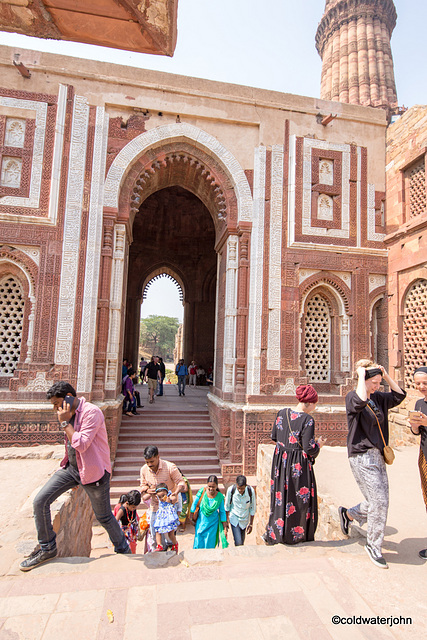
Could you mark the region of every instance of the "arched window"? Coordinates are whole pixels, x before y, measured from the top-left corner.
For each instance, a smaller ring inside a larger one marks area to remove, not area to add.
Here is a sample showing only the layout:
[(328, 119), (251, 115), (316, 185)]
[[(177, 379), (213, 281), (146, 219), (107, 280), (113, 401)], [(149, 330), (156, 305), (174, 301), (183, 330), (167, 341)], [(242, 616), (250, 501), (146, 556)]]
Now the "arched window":
[(329, 306), (327, 300), (319, 293), (315, 293), (306, 303), (304, 318), (305, 329), (304, 344), (304, 356), (306, 373), (309, 379), (310, 383), (326, 383), (330, 382), (331, 359), (331, 316)]
[(414, 283), (407, 293), (405, 300), (404, 315), (404, 319), (403, 323), (404, 327), (404, 354), (405, 388), (414, 388), (413, 377), (413, 373), (417, 367), (426, 363), (427, 359), (427, 345), (426, 341), (427, 329), (427, 280), (421, 279)]
[(18, 280), (11, 274), (0, 277), (0, 375), (12, 375), (16, 367), (20, 357), (25, 303), (23, 287)]

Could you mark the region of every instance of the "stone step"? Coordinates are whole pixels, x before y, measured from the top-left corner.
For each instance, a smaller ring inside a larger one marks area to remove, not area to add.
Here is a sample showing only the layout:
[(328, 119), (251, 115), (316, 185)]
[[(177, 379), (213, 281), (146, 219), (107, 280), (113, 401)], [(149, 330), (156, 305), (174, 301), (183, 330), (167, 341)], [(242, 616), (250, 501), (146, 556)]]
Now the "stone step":
[[(190, 460), (194, 460), (194, 458), (200, 457), (213, 456), (217, 458), (217, 453), (214, 446), (196, 447), (191, 442), (191, 447), (184, 444), (174, 447), (170, 445), (161, 448), (161, 455), (167, 459), (172, 455), (180, 455), (181, 459), (185, 450), (185, 457)], [(117, 450), (116, 462), (115, 465), (119, 464), (124, 460), (137, 460), (143, 462), (144, 460), (143, 454), (141, 448), (133, 447), (126, 447), (120, 446)], [(179, 450), (179, 454), (175, 453)]]

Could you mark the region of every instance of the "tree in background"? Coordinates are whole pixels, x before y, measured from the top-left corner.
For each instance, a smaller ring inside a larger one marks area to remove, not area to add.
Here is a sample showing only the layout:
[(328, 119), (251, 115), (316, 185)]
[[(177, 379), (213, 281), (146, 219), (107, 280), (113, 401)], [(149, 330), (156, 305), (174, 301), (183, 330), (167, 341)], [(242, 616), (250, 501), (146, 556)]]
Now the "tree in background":
[(148, 317), (141, 320), (140, 327), (140, 344), (143, 351), (147, 351), (154, 355), (160, 355), (163, 359), (171, 360), (173, 357), (173, 351), (175, 344), (175, 337), (178, 330), (179, 324), (178, 318), (154, 315), (149, 315)]

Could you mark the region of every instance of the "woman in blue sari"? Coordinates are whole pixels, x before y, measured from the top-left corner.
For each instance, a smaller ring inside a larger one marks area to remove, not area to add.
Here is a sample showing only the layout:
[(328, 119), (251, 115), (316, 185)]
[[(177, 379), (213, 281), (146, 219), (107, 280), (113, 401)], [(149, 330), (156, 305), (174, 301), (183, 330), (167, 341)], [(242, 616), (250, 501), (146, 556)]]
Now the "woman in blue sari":
[(191, 509), (195, 523), (195, 535), (193, 549), (212, 549), (216, 547), (220, 540), (223, 548), (229, 547), (226, 538), (228, 527), (224, 505), (224, 496), (218, 489), (218, 479), (214, 474), (208, 477), (206, 488), (199, 490), (193, 502)]

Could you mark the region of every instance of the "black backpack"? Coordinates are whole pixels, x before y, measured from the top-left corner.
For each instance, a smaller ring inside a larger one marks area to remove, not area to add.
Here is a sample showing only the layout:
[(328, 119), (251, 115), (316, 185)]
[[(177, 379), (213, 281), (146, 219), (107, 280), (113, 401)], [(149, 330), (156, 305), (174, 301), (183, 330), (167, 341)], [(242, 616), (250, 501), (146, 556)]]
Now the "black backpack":
[[(252, 488), (248, 485), (247, 486), (248, 492), (250, 499), (250, 505), (252, 508), (253, 496), (253, 492)], [(237, 488), (236, 484), (234, 484), (231, 490), (230, 501), (230, 506), (232, 505), (233, 499), (234, 494)]]

